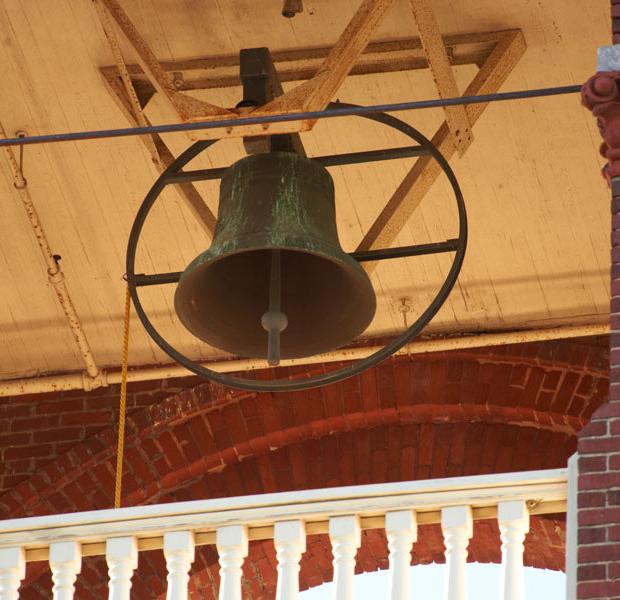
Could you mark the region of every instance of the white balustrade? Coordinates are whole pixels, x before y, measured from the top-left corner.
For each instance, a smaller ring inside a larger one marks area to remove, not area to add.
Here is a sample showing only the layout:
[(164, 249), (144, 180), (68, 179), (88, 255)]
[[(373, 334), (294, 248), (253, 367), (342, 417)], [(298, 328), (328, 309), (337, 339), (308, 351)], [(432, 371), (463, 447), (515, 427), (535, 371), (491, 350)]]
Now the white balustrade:
[(529, 530), (529, 513), (524, 500), (501, 502), (498, 506), (498, 518), (500, 533), (502, 557), (501, 596), (502, 600), (524, 600), (524, 581), (523, 564), (524, 542), (525, 536)]
[(466, 566), (469, 540), (473, 534), (473, 520), (470, 506), (451, 506), (443, 509), (441, 515), (441, 524), (445, 546), (445, 556), (447, 571), (447, 579), (445, 589), (445, 600), (466, 600), (467, 596)]
[(167, 589), (166, 600), (188, 600), (189, 571), (195, 556), (194, 534), (189, 531), (177, 531), (164, 534), (164, 554), (166, 561), (168, 574), (167, 579), (168, 584)]
[(81, 569), (81, 561), (82, 557), (80, 544), (75, 541), (63, 541), (50, 544), (49, 561), (52, 574), (53, 587), (52, 591), (54, 600), (71, 600), (74, 595), (74, 584)]
[(274, 541), (276, 552), (278, 576), (276, 594), (276, 600), (297, 600), (299, 596), (299, 584), (300, 560), (306, 549), (306, 540), (305, 525), (301, 520), (294, 521), (276, 522), (274, 529)]
[[(132, 576), (138, 564), (139, 549), (163, 550), (168, 570), (167, 600), (188, 600), (189, 571), (194, 560), (196, 545), (216, 545), (219, 554), (220, 576), (219, 600), (242, 600), (242, 566), (248, 554), (248, 540), (273, 538), (277, 560), (277, 583), (274, 590), (264, 590), (277, 600), (299, 600), (300, 559), (306, 550), (306, 536), (328, 533), (333, 550), (334, 600), (352, 600), (356, 554), (361, 544), (361, 529), (385, 528), (389, 553), (389, 584), (383, 599), (400, 600), (419, 598), (410, 579), (412, 553), (419, 523), (441, 523), (445, 543), (446, 575), (445, 600), (465, 600), (467, 548), (473, 531), (473, 518), (490, 518), (491, 510), (496, 508), (502, 546), (502, 589), (499, 600), (523, 600), (523, 542), (529, 526), (528, 500), (536, 500), (537, 514), (563, 512), (567, 495), (567, 470), (554, 470), (371, 485), (165, 504), (0, 521), (0, 600), (17, 600), (27, 561), (48, 561), (52, 571), (54, 600), (69, 600), (74, 597), (74, 584), (80, 571), (81, 555), (106, 555), (109, 581), (109, 600), (130, 600)], [(574, 553), (576, 509), (573, 503), (572, 536)]]
[(411, 553), (413, 544), (417, 539), (417, 523), (414, 511), (395, 511), (387, 513), (385, 525), (389, 552), (389, 565), (388, 600), (411, 600), (411, 594)]
[(25, 553), (23, 548), (19, 547), (6, 547), (0, 549), (0, 600), (17, 600), (18, 596), (18, 591), (22, 581), (25, 576)]
[(248, 536), (246, 527), (239, 525), (217, 528), (216, 543), (219, 556), (220, 572), (220, 579), (219, 600), (242, 600), (241, 588), (242, 567), (244, 560), (248, 554)]
[(108, 600), (130, 600), (131, 581), (134, 571), (138, 565), (138, 552), (137, 541), (135, 537), (109, 538), (106, 544), (106, 559), (108, 567), (109, 583), (109, 591)]
[(334, 575), (333, 596), (334, 600), (353, 600), (354, 594), (354, 581), (355, 557), (361, 544), (361, 528), (358, 516), (339, 516), (330, 518), (329, 523), (329, 536), (332, 547)]

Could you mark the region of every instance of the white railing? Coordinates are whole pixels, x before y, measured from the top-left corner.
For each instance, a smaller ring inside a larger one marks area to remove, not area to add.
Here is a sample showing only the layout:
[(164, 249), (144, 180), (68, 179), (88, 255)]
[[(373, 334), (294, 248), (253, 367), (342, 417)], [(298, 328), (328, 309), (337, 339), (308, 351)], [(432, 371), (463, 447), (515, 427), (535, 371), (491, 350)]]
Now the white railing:
[(0, 600), (17, 600), (27, 561), (49, 561), (53, 582), (53, 597), (57, 600), (71, 600), (83, 556), (105, 555), (109, 570), (109, 599), (129, 600), (131, 579), (142, 550), (162, 549), (167, 563), (167, 600), (188, 599), (188, 573), (198, 545), (216, 545), (219, 557), (221, 579), (218, 600), (241, 600), (241, 568), (248, 553), (248, 540), (273, 539), (277, 555), (277, 600), (295, 600), (299, 594), (299, 561), (306, 548), (306, 536), (327, 532), (332, 545), (334, 574), (334, 599), (352, 600), (355, 558), (363, 529), (384, 528), (388, 539), (390, 573), (387, 599), (410, 600), (412, 591), (409, 583), (411, 555), (419, 524), (441, 523), (445, 544), (446, 571), (445, 600), (463, 600), (466, 594), (465, 565), (474, 519), (498, 519), (502, 552), (502, 589), (498, 596), (504, 600), (523, 599), (523, 544), (531, 514), (557, 513), (566, 511), (567, 473), (565, 469), (325, 489), (167, 504), (0, 521)]

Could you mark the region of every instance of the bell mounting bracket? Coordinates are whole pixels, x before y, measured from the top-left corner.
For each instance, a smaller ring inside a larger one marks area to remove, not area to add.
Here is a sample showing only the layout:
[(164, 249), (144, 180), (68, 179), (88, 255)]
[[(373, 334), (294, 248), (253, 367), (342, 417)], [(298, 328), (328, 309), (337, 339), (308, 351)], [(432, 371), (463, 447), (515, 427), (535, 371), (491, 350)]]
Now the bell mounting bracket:
[[(295, 391), (331, 384), (360, 373), (386, 359), (408, 343), (422, 331), (445, 302), (457, 280), (464, 259), (467, 242), (467, 219), (464, 199), (455, 175), (448, 162), (434, 145), (420, 132), (405, 122), (385, 113), (361, 116), (398, 130), (413, 141), (414, 145), (378, 150), (314, 157), (310, 157), (325, 167), (391, 160), (429, 155), (439, 164), (453, 189), (458, 217), (458, 237), (440, 242), (354, 252), (349, 254), (359, 262), (392, 259), (442, 253), (453, 253), (452, 265), (431, 303), (406, 330), (381, 349), (366, 358), (339, 369), (322, 374), (300, 379), (255, 380), (218, 372), (194, 361), (180, 352), (161, 336), (147, 315), (141, 302), (138, 290), (142, 287), (178, 283), (181, 272), (150, 274), (135, 273), (135, 261), (137, 248), (144, 224), (153, 206), (166, 186), (181, 183), (220, 179), (227, 168), (183, 170), (188, 163), (219, 140), (204, 140), (196, 142), (168, 166), (150, 189), (138, 211), (130, 233), (126, 258), (126, 276), (135, 310), (146, 331), (159, 347), (173, 359), (195, 374), (226, 386), (258, 392)], [(253, 106), (260, 105), (283, 93), (268, 48), (241, 50), (241, 76), (245, 97), (240, 105)], [(299, 134), (245, 138), (244, 143), (249, 154), (276, 150), (297, 152), (306, 155)], [(353, 106), (337, 102), (329, 104), (330, 108)]]

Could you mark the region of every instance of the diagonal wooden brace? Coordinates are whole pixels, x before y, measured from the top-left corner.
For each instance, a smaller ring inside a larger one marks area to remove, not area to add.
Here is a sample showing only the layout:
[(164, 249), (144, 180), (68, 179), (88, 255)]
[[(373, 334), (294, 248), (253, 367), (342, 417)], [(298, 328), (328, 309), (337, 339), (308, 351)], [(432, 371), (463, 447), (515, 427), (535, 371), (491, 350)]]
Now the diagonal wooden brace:
[[(357, 249), (359, 251), (390, 246), (429, 191), (441, 172), (439, 164), (430, 156), (424, 156), (419, 158), (369, 229)], [(525, 51), (525, 41), (521, 30), (505, 32), (495, 48), (466, 90), (465, 95), (489, 94), (497, 91), (515, 66)], [(454, 140), (445, 121), (433, 137), (432, 142), (448, 161), (454, 155), (456, 148)], [(471, 104), (466, 107), (469, 121), (473, 124), (479, 119), (487, 105), (483, 104)], [(377, 263), (368, 263), (363, 266), (368, 271), (373, 270)]]
[[(430, 0), (410, 0), (412, 10), (418, 29), (421, 40), (440, 98), (454, 98), (460, 95), (447, 51), (442, 38)], [(463, 155), (473, 140), (469, 118), (465, 106), (448, 106), (444, 108), (447, 126), (454, 139), (454, 143), (460, 156)]]
[(363, 0), (358, 10), (314, 76), (309, 80), (300, 85), (261, 108), (256, 110), (254, 114), (282, 112), (311, 111), (322, 110), (327, 106), (342, 83), (369, 42), (372, 35), (395, 0)]
[(149, 78), (155, 89), (166, 98), (182, 121), (215, 115), (224, 116), (235, 116), (232, 112), (228, 110), (191, 97), (177, 91), (170, 75), (163, 68), (149, 46), (126, 13), (118, 0), (98, 0), (108, 13), (126, 39), (135, 51), (138, 62)]
[[(106, 7), (102, 4), (102, 0), (96, 0), (96, 6), (101, 24), (117, 66), (119, 78), (104, 79), (119, 107), (129, 121), (138, 126), (146, 126), (150, 124), (144, 113), (132, 82), (113, 27), (112, 18)], [(197, 190), (190, 182), (175, 187), (209, 238), (213, 236), (216, 221), (215, 217)], [(174, 161), (174, 157), (160, 136), (156, 134), (139, 136), (148, 151), (157, 170), (161, 173)]]

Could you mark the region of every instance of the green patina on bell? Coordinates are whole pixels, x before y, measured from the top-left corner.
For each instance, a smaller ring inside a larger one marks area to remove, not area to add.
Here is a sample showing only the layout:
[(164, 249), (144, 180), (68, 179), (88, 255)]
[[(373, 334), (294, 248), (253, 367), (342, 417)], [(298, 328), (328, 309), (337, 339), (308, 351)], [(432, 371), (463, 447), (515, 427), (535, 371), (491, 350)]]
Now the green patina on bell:
[(257, 358), (268, 358), (268, 337), (264, 317), (285, 314), (284, 324), (279, 318), (279, 357), (294, 358), (314, 355), (345, 345), (360, 335), (372, 321), (376, 308), (376, 299), (370, 280), (357, 261), (344, 252), (339, 243), (336, 222), (333, 179), (323, 166), (294, 153), (276, 152), (250, 156), (239, 161), (228, 169), (221, 181), (219, 214), (212, 246), (191, 262), (182, 275), (175, 294), (175, 306), (178, 316), (189, 331), (210, 345), (236, 355)]

